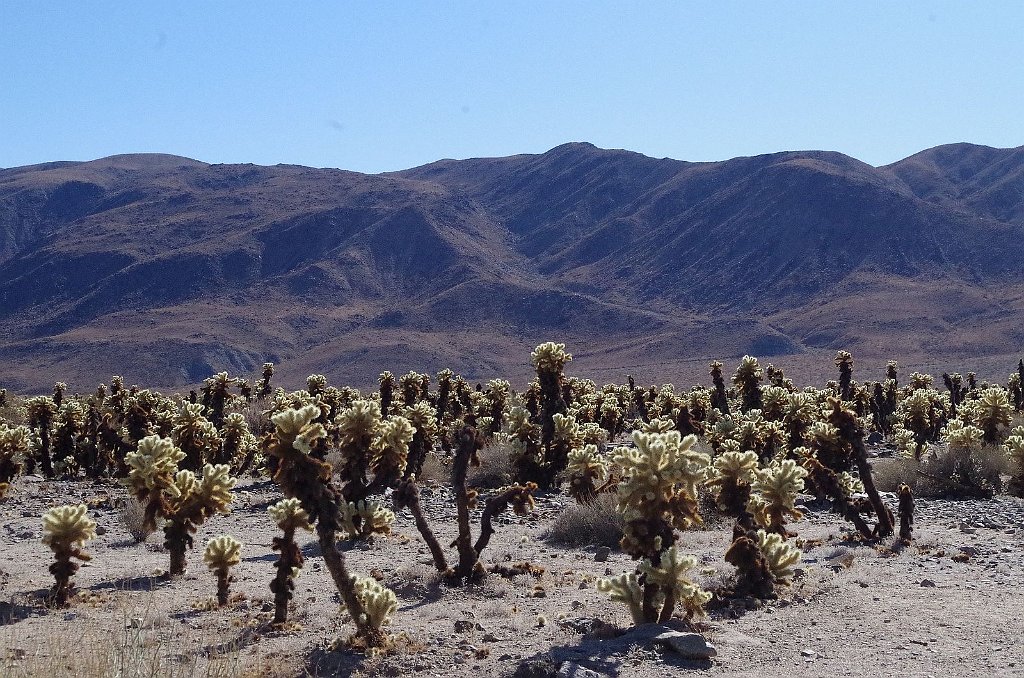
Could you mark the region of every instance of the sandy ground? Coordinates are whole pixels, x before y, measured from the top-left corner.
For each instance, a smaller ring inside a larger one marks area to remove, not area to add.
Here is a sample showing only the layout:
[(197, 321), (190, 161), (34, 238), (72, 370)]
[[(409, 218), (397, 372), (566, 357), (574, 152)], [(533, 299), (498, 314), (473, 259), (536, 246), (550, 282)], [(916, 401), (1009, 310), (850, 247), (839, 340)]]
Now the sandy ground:
[[(276, 554), (269, 547), (276, 530), (265, 509), (282, 496), (269, 481), (241, 482), (232, 514), (215, 517), (200, 529), (185, 578), (171, 581), (158, 575), (169, 565), (159, 532), (143, 544), (133, 543), (118, 514), (126, 492), (113, 482), (57, 482), (21, 477), (0, 510), (0, 675), (89, 675), (83, 667), (113, 647), (122, 659), (129, 650), (161, 666), (152, 675), (491, 675), (543, 675), (542, 667), (562, 669), (562, 675), (657, 676), (687, 674), (714, 676), (1024, 676), (1024, 647), (1020, 642), (1024, 572), (1024, 500), (1002, 497), (986, 502), (922, 501), (914, 545), (893, 551), (894, 542), (871, 546), (847, 541), (847, 526), (821, 508), (792, 526), (803, 540), (821, 542), (805, 548), (795, 584), (776, 601), (721, 610), (710, 616), (705, 632), (719, 652), (712, 662), (686, 661), (659, 645), (621, 643), (605, 625), (629, 627), (628, 611), (596, 590), (596, 579), (632, 570), (634, 563), (615, 550), (605, 563), (595, 561), (595, 547), (575, 549), (552, 546), (543, 535), (571, 499), (559, 494), (540, 495), (534, 516), (504, 519), (482, 559), (507, 565), (525, 561), (544, 569), (542, 575), (489, 576), (479, 585), (453, 589), (439, 583), (409, 513), (399, 514), (391, 537), (344, 547), (351, 571), (381, 576), (400, 598), (392, 629), (400, 638), (397, 652), (376, 659), (328, 647), (351, 632), (311, 535), (299, 535), (308, 560), (297, 581), (292, 617), (295, 627), (282, 631), (269, 627), (273, 599), (268, 587)], [(68, 610), (46, 610), (40, 602), (50, 580), (50, 552), (41, 542), (40, 514), (55, 504), (88, 501), (103, 533), (86, 548), (95, 557), (75, 576), (79, 594)], [(201, 561), (206, 539), (224, 532), (244, 542), (243, 561), (235, 570), (231, 605), (210, 610), (216, 583)], [(724, 522), (716, 528), (682, 534), (679, 545), (700, 559), (698, 578), (708, 586), (724, 581), (733, 570), (722, 558), (731, 534)], [(443, 544), (455, 536), (454, 509), (449, 488), (437, 486), (422, 499)]]

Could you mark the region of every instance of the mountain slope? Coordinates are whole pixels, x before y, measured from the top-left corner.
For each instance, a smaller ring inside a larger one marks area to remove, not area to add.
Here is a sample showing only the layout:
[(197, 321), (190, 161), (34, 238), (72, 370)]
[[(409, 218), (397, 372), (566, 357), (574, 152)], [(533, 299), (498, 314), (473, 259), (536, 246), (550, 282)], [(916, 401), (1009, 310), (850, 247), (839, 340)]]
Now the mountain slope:
[(957, 145), (938, 147), (880, 169), (831, 151), (788, 152), (712, 163), (689, 163), (568, 143), (543, 154), (441, 162), (381, 176), (293, 166), (211, 165), (175, 156), (137, 155), (0, 170), (0, 359), (12, 367), (2, 379), (15, 388), (39, 388), (64, 377), (83, 389), (119, 370), (135, 381), (167, 386), (196, 382), (218, 368), (249, 372), (265, 360), (281, 361), (285, 378), (299, 379), (307, 369), (366, 386), (381, 369), (436, 369), (447, 364), (474, 377), (527, 374), (529, 347), (545, 339), (569, 340), (581, 359), (598, 368), (753, 354), (798, 354), (846, 347), (868, 357), (955, 358), (966, 352), (996, 355), (1021, 351), (1024, 314), (1024, 150)]

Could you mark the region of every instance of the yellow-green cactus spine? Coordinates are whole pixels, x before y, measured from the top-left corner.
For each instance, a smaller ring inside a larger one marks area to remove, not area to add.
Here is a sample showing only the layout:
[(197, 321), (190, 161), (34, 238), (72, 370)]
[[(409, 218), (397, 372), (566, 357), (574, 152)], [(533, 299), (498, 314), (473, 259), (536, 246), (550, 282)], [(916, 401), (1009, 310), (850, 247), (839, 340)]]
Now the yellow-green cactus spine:
[(217, 577), (217, 602), (221, 606), (228, 604), (229, 587), (231, 579), (230, 568), (241, 562), (241, 543), (230, 535), (222, 535), (212, 539), (207, 543), (203, 556), (204, 561)]
[(85, 504), (54, 507), (43, 515), (43, 533), (42, 542), (50, 547), (55, 556), (55, 562), (48, 568), (55, 579), (55, 583), (48, 596), (48, 603), (56, 607), (66, 607), (73, 584), (71, 578), (79, 567), (71, 558), (87, 561), (92, 558), (81, 550), (86, 542), (95, 537), (96, 523), (87, 516), (88, 508)]

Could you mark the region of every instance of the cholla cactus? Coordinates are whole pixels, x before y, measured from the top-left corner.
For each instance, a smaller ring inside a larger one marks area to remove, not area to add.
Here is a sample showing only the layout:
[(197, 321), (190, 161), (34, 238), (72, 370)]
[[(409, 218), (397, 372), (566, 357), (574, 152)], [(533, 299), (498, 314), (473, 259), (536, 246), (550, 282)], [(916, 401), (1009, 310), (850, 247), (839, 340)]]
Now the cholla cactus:
[(274, 374), (274, 367), (273, 363), (267, 362), (263, 364), (261, 374), (261, 381), (257, 391), (257, 397), (260, 399), (268, 398), (272, 393), (271, 380)]
[(232, 386), (238, 383), (238, 379), (229, 376), (227, 372), (220, 372), (204, 381), (204, 405), (208, 405), (209, 418), (216, 430), (223, 426), (224, 410), (230, 395), (229, 391)]
[(755, 471), (755, 478), (751, 487), (751, 497), (748, 509), (759, 526), (772, 533), (779, 535), (784, 539), (789, 536), (785, 528), (786, 517), (798, 520), (803, 517), (802, 512), (795, 508), (795, 498), (803, 489), (807, 471), (799, 466), (794, 460), (787, 459), (764, 470)]
[(20, 426), (9, 428), (0, 421), (0, 499), (3, 499), (16, 476), (23, 470), (25, 461), (30, 449), (31, 432), (26, 426)]
[[(685, 575), (696, 566), (697, 560), (694, 556), (683, 556), (674, 545), (662, 554), (659, 566), (645, 558), (638, 567), (639, 574), (631, 573), (608, 579), (598, 580), (598, 590), (611, 594), (612, 600), (626, 603), (636, 625), (655, 621), (663, 623), (670, 619), (677, 605), (683, 609), (685, 621), (704, 615), (704, 606), (712, 597), (710, 593), (703, 590)], [(649, 598), (645, 594), (645, 586), (653, 586), (655, 594)]]
[(331, 481), (331, 466), (309, 456), (307, 452), (316, 441), (326, 435), (322, 425), (313, 421), (320, 413), (320, 407), (308, 405), (299, 409), (280, 412), (272, 416), (276, 431), (266, 442), (266, 452), (278, 461), (274, 479), (286, 494), (297, 499), (315, 526), (325, 563), (338, 591), (357, 627), (357, 636), (369, 647), (381, 647), (389, 641), (387, 635), (369, 623), (364, 606), (356, 592), (353, 577), (349, 574), (343, 557), (337, 546), (337, 533), (340, 528), (342, 496)]
[(312, 374), (307, 377), (306, 381), (308, 394), (315, 397), (315, 396), (324, 392), (328, 384), (328, 380), (326, 376), (321, 374)]
[(543, 473), (539, 478), (522, 477), (518, 480), (536, 482), (543, 487), (551, 487), (560, 473), (564, 470), (568, 458), (550, 450), (555, 431), (554, 414), (564, 414), (567, 408), (563, 395), (563, 369), (566, 363), (572, 360), (572, 356), (565, 349), (565, 345), (547, 342), (536, 347), (530, 357), (536, 370), (540, 391), (540, 409), (539, 416), (542, 434), (541, 439), (545, 449), (545, 458), (541, 466)]
[(742, 397), (742, 411), (746, 412), (753, 409), (761, 410), (762, 404), (760, 385), (763, 374), (756, 358), (745, 354), (732, 379), (739, 390)]
[(378, 634), (382, 634), (382, 627), (390, 624), (392, 616), (397, 609), (397, 599), (393, 591), (383, 586), (375, 578), (355, 576), (352, 581), (357, 596), (362, 604), (364, 612), (361, 621)]
[[(53, 399), (43, 396), (26, 399), (25, 404), (28, 415), (29, 425), (36, 433), (39, 439), (38, 454), (42, 467), (43, 472), (46, 477), (53, 477), (54, 471), (52, 463), (51, 440), (52, 427), (57, 411)], [(28, 462), (29, 472), (34, 472), (35, 460), (30, 458)]]
[(435, 413), (428, 402), (418, 402), (417, 404), (404, 410), (403, 415), (413, 427), (415, 431), (414, 435), (408, 446), (408, 456), (403, 478), (407, 479), (411, 476), (420, 475), (427, 456), (432, 450), (436, 440), (437, 426)]
[(170, 489), (174, 482), (178, 464), (186, 455), (175, 446), (171, 440), (157, 436), (148, 436), (141, 440), (136, 451), (127, 455), (125, 460), (130, 469), (126, 482), (127, 486), (134, 491), (136, 496), (145, 506), (143, 529), (147, 534), (156, 530), (156, 517), (164, 512), (167, 493), (172, 493)]
[(711, 399), (711, 406), (719, 410), (724, 415), (728, 416), (730, 412), (724, 377), (722, 372), (723, 364), (719, 361), (713, 361), (710, 365), (710, 374), (712, 378), (714, 386), (714, 390)]
[[(675, 430), (665, 433), (633, 432), (634, 448), (622, 448), (613, 455), (612, 461), (622, 469), (623, 477), (617, 488), (619, 511), (623, 513), (627, 523), (621, 543), (622, 549), (636, 559), (647, 559), (639, 566), (636, 574), (609, 581), (604, 586), (622, 600), (640, 587), (643, 621), (650, 622), (666, 620), (683, 589), (663, 590), (668, 578), (682, 585), (675, 575), (692, 563), (674, 551), (675, 529), (683, 529), (701, 522), (697, 506), (697, 486), (704, 479), (710, 460), (708, 456), (693, 449), (697, 438), (692, 435), (682, 438)], [(703, 602), (697, 604), (698, 598), (688, 598), (696, 606), (688, 612), (694, 612)], [(629, 576), (636, 576), (635, 583)]]
[(203, 556), (203, 560), (216, 575), (217, 579), (217, 601), (220, 606), (226, 605), (228, 601), (230, 578), (230, 568), (241, 562), (241, 543), (231, 536), (227, 535), (222, 535), (212, 539), (207, 543)]
[(576, 449), (569, 453), (567, 470), (569, 479), (569, 485), (568, 492), (580, 503), (589, 503), (595, 499), (599, 491), (599, 485), (606, 479), (608, 472), (608, 465), (603, 456), (599, 453), (596, 445), (589, 444), (580, 449)]
[(766, 532), (762, 530), (751, 531), (737, 534), (725, 555), (725, 560), (737, 568), (737, 579), (732, 589), (733, 595), (749, 595), (764, 599), (776, 597), (777, 587), (788, 585), (793, 574), (792, 566), (800, 560), (800, 551), (784, 540), (781, 535)]
[(378, 502), (374, 501), (361, 500), (357, 502), (348, 502), (341, 506), (341, 527), (350, 539), (359, 538), (365, 538), (377, 534), (383, 535), (390, 534), (391, 526), (395, 519), (395, 514)]
[(996, 445), (1001, 443), (1006, 437), (1012, 422), (1013, 408), (1009, 401), (1007, 391), (998, 387), (992, 387), (983, 391), (977, 402), (978, 412), (976, 422), (984, 433), (984, 442), (988, 445)]
[(1018, 496), (1024, 496), (1024, 427), (1016, 427), (1005, 441), (1004, 446), (1009, 462), (1009, 470), (1011, 477), (1009, 484), (1009, 490)]
[(199, 404), (183, 403), (175, 420), (175, 426), (171, 436), (175, 443), (186, 455), (181, 466), (189, 470), (197, 470), (221, 452), (221, 439), (214, 424), (203, 416), (203, 406)]
[(685, 529), (701, 522), (697, 506), (697, 486), (703, 477), (710, 460), (708, 456), (695, 450), (696, 437), (691, 435), (683, 439), (677, 431), (658, 434), (633, 433), (634, 448), (621, 448), (613, 454), (612, 461), (623, 469), (623, 478), (617, 489), (619, 511), (625, 515), (627, 522), (622, 548), (635, 557), (652, 557), (672, 545), (672, 528)]
[(785, 586), (790, 584), (794, 573), (793, 566), (800, 561), (801, 551), (786, 541), (778, 533), (771, 533), (759, 529), (756, 534), (756, 542), (759, 549), (765, 555), (775, 585)]
[(231, 491), (237, 480), (230, 476), (230, 468), (226, 465), (208, 465), (204, 466), (202, 479), (198, 479), (192, 471), (182, 470), (175, 474), (173, 483), (167, 490), (163, 512), (166, 522), (164, 527), (165, 539), (164, 544), (170, 554), (170, 575), (175, 576), (185, 572), (185, 555), (187, 548), (191, 548), (193, 543), (192, 535), (201, 524), (216, 513), (228, 513), (233, 497)]
[(214, 458), (215, 463), (227, 464), (241, 473), (248, 469), (252, 462), (258, 449), (258, 443), (255, 436), (251, 432), (244, 416), (236, 411), (225, 416), (222, 428), (222, 443), (220, 453)]
[(95, 537), (96, 523), (87, 516), (88, 508), (85, 504), (54, 507), (43, 515), (43, 543), (49, 546), (55, 554), (55, 562), (48, 568), (56, 580), (48, 596), (48, 603), (56, 607), (66, 607), (73, 584), (71, 578), (80, 567), (70, 559), (74, 558), (86, 562), (92, 558), (82, 551), (84, 544)]
[(277, 573), (270, 586), (275, 598), (275, 608), (274, 625), (287, 623), (288, 605), (294, 590), (294, 580), (303, 564), (304, 558), (294, 539), (296, 530), (313, 531), (308, 515), (297, 498), (284, 499), (269, 507), (268, 511), (271, 517), (284, 533), (282, 537), (273, 537), (272, 549), (281, 553), (275, 565)]
[(758, 468), (758, 456), (754, 451), (741, 452), (737, 450), (723, 452), (714, 462), (713, 470), (705, 484), (714, 489), (716, 503), (719, 509), (733, 516), (738, 516), (744, 511), (750, 498), (751, 486)]
[(854, 364), (854, 360), (852, 354), (845, 350), (839, 350), (836, 355), (835, 359), (835, 363), (839, 370), (839, 395), (841, 400), (848, 401), (852, 399), (853, 390), (852, 383), (852, 376)]

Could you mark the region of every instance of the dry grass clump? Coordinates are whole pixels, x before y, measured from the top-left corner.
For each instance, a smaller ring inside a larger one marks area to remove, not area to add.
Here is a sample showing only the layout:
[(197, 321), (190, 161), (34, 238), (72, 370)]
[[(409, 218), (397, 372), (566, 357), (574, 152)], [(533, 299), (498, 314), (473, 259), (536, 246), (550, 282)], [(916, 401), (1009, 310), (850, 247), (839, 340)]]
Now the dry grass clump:
[(144, 543), (153, 532), (146, 524), (145, 509), (145, 505), (133, 496), (129, 496), (120, 504), (118, 512), (118, 517), (135, 543)]
[(616, 507), (616, 495), (605, 493), (597, 496), (594, 501), (584, 504), (572, 503), (560, 514), (544, 537), (548, 541), (561, 546), (576, 547), (591, 545), (617, 547), (623, 535), (626, 520)]
[(235, 635), (221, 639), (207, 635), (187, 638), (169, 638), (171, 630), (147, 613), (124, 609), (121, 614), (102, 624), (97, 620), (83, 619), (72, 625), (51, 626), (42, 637), (21, 637), (15, 626), (0, 635), (0, 674), (6, 678), (109, 678), (114, 675), (126, 678), (158, 677), (165, 678), (240, 678), (253, 675), (270, 676), (259, 658), (245, 658), (230, 644)]
[(492, 439), (479, 453), (480, 463), (479, 467), (471, 467), (467, 479), (468, 486), (480, 489), (497, 489), (509, 485), (512, 481), (512, 465), (510, 459), (511, 448), (505, 441), (498, 439)]

